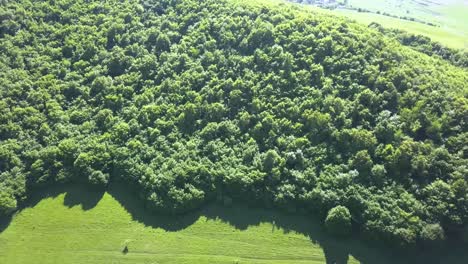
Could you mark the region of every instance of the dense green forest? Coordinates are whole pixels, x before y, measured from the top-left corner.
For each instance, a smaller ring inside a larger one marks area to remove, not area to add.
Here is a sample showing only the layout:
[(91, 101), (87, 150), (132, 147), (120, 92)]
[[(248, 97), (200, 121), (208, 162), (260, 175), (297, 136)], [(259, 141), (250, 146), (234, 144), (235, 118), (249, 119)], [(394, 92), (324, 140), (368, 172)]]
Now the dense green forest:
[(378, 31), (342, 19), (299, 9), (288, 4), (276, 5), (228, 0), (149, 0), (139, 1), (47, 0), (2, 0), (0, 15), (0, 214), (12, 214), (32, 190), (58, 183), (89, 183), (89, 187), (105, 189), (109, 182), (120, 181), (136, 188), (148, 210), (182, 214), (214, 200), (229, 205), (232, 201), (314, 215), (323, 220), (325, 229), (338, 236), (357, 234), (373, 241), (383, 241), (393, 246), (433, 245), (449, 239), (468, 239), (468, 71), (439, 58), (428, 56), (405, 46)]

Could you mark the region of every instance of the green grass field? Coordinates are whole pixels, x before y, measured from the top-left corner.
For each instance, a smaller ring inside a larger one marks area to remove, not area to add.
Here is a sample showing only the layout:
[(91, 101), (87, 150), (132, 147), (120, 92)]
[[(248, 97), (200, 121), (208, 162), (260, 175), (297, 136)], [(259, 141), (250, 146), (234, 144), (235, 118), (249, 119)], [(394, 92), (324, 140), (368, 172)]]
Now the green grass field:
[[(411, 33), (424, 35), (449, 47), (461, 49), (468, 49), (468, 1), (464, 0), (365, 0), (350, 0), (348, 4), (354, 8), (363, 8), (374, 13), (360, 13), (356, 11), (339, 9), (334, 12), (344, 15), (356, 20), (356, 21), (368, 24), (372, 22), (376, 22), (381, 24), (385, 27), (402, 29)], [(418, 20), (435, 24), (437, 27), (427, 25), (422, 23), (409, 21), (377, 14), (376, 12), (386, 13), (402, 17), (414, 18)]]
[[(277, 216), (268, 211), (254, 210), (238, 207), (229, 208), (230, 213), (216, 206), (212, 206), (200, 212), (177, 218), (151, 217), (136, 219), (109, 192), (102, 195), (80, 189), (73, 189), (66, 193), (60, 193), (41, 200), (36, 204), (19, 212), (4, 231), (0, 233), (0, 263), (325, 263), (326, 257), (324, 251), (318, 243), (314, 243), (305, 235), (279, 227), (271, 222)], [(358, 263), (352, 256), (336, 254), (336, 259), (327, 254), (330, 261), (350, 261), (347, 263)], [(305, 218), (297, 217), (287, 217), (282, 220), (292, 224), (309, 225)], [(124, 245), (128, 245), (129, 253), (123, 254)], [(139, 208), (140, 212), (131, 212), (140, 217), (143, 208)], [(78, 196), (86, 197), (84, 202), (77, 199)]]
[(395, 28), (404, 30), (410, 33), (423, 35), (429, 37), (433, 40), (449, 47), (459, 49), (468, 49), (468, 37), (462, 33), (445, 28), (439, 27), (435, 27), (416, 22), (409, 21), (371, 13), (360, 13), (349, 10), (337, 10), (333, 13), (346, 16), (360, 23), (367, 25), (373, 22), (376, 22), (387, 28)]
[[(468, 0), (435, 0), (431, 1), (425, 0), (418, 1), (414, 0), (350, 0), (348, 6), (354, 8), (361, 8), (371, 11), (371, 13), (358, 11), (349, 9), (335, 9), (331, 10), (319, 8), (313, 5), (299, 4), (304, 10), (310, 10), (330, 15), (337, 15), (347, 17), (366, 26), (373, 22), (378, 23), (387, 28), (392, 28), (404, 30), (412, 34), (423, 35), (450, 48), (468, 50)], [(378, 12), (393, 15), (414, 18), (420, 21), (429, 22), (437, 26), (433, 26), (418, 22), (396, 18), (376, 13)], [(278, 4), (282, 0), (255, 0), (258, 1), (269, 2)]]
[[(243, 206), (234, 206), (225, 208), (212, 204), (199, 211), (176, 217), (151, 214), (142, 206), (140, 201), (123, 186), (111, 187), (107, 193), (94, 192), (81, 187), (74, 187), (49, 189), (35, 196), (27, 206), (10, 219), (0, 219), (0, 263), (16, 264), (83, 263), (115, 264), (120, 263), (286, 263), (323, 263), (332, 264), (361, 263), (365, 264), (416, 263), (439, 263), (443, 259), (451, 263), (462, 263), (467, 251), (429, 254), (425, 251), (420, 255), (414, 253), (409, 257), (389, 251), (381, 247), (372, 247), (357, 240), (331, 239), (323, 230), (322, 226), (314, 220), (304, 216), (290, 215), (271, 210), (253, 209)], [(129, 247), (127, 254), (123, 252), (125, 246)]]

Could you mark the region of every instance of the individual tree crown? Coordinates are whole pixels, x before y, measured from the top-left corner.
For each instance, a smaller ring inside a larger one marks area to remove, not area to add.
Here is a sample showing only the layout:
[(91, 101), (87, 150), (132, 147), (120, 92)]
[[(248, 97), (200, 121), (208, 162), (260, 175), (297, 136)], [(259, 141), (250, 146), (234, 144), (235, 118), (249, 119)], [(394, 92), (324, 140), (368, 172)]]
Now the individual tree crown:
[(340, 236), (345, 236), (350, 235), (351, 231), (352, 224), (352, 220), (351, 215), (348, 209), (344, 206), (336, 206), (328, 211), (327, 216), (325, 220), (325, 225), (328, 231), (333, 234)]

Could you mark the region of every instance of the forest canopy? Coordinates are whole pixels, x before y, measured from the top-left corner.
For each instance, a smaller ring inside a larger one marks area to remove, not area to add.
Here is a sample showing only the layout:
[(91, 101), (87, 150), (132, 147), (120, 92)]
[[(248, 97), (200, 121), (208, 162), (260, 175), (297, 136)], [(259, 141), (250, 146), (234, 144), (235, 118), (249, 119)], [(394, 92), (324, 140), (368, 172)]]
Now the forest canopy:
[(124, 182), (139, 190), (141, 200), (149, 210), (183, 214), (210, 201), (235, 201), (317, 215), (332, 233), (346, 235), (352, 230), (368, 238), (402, 246), (423, 243), (434, 243), (468, 234), (468, 72), (435, 56), (431, 57), (407, 47), (378, 31), (340, 18), (302, 10), (290, 5), (250, 4), (232, 0), (154, 0), (138, 1), (48, 0), (1, 1), (0, 22), (0, 214), (12, 214), (33, 190), (57, 183), (84, 183), (103, 189), (111, 182)]

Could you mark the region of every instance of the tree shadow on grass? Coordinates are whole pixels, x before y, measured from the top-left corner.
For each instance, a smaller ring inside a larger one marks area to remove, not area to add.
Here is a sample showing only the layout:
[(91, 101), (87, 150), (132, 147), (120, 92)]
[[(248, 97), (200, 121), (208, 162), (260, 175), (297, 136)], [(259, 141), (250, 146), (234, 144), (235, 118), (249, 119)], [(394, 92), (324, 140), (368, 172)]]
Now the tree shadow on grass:
[(362, 263), (403, 263), (403, 262), (387, 261), (385, 256), (390, 257), (389, 253), (377, 248), (372, 248), (361, 241), (352, 239), (337, 239), (324, 232), (324, 229), (319, 221), (311, 216), (289, 214), (275, 210), (269, 210), (257, 208), (251, 208), (241, 205), (235, 205), (230, 208), (224, 208), (218, 205), (212, 205), (202, 210), (202, 214), (210, 219), (224, 221), (239, 229), (244, 230), (251, 226), (255, 226), (264, 223), (272, 223), (277, 229), (281, 229), (284, 233), (295, 232), (308, 236), (312, 243), (320, 245), (324, 252), (327, 264), (347, 264), (351, 254)]
[(80, 206), (84, 210), (89, 210), (95, 207), (99, 202), (102, 198), (105, 192), (105, 190), (93, 189), (88, 186), (86, 187), (80, 187), (76, 188), (70, 187), (66, 190), (66, 194), (64, 198), (64, 205), (68, 207)]
[(320, 222), (312, 217), (307, 217), (299, 215), (292, 215), (273, 210), (258, 208), (250, 208), (245, 205), (234, 205), (227, 207), (212, 203), (198, 210), (181, 215), (171, 216), (150, 212), (146, 209), (142, 200), (138, 199), (137, 193), (133, 191), (129, 187), (122, 184), (114, 184), (109, 187), (108, 191), (130, 214), (134, 220), (154, 228), (161, 228), (167, 231), (178, 231), (186, 228), (193, 224), (202, 216), (206, 217), (210, 221), (218, 220), (226, 223), (240, 230), (245, 230), (252, 226), (257, 226), (263, 223), (273, 223), (275, 229), (280, 229), (287, 233), (290, 232), (295, 232), (303, 234), (310, 238), (311, 242), (319, 245), (323, 248), (327, 264), (344, 264), (348, 263), (349, 255), (352, 255), (363, 263), (405, 263), (402, 261), (395, 262), (395, 257), (392, 257), (391, 252), (385, 252), (377, 248), (371, 248), (357, 240), (334, 239), (324, 232)]
[(465, 244), (454, 241), (450, 241), (444, 246), (433, 247), (429, 248), (407, 249), (399, 249), (379, 243), (373, 243), (356, 238), (337, 238), (332, 236), (326, 232), (320, 220), (310, 215), (289, 214), (278, 210), (272, 210), (257, 208), (250, 208), (245, 205), (235, 205), (229, 208), (218, 205), (211, 205), (200, 210), (201, 214), (212, 220), (220, 220), (229, 224), (240, 230), (244, 230), (251, 226), (256, 226), (262, 223), (271, 223), (282, 230), (286, 233), (291, 232), (299, 233), (309, 237), (312, 243), (320, 245), (323, 249), (327, 264), (347, 264), (351, 255), (362, 264), (392, 264), (396, 263), (403, 264), (438, 264), (442, 263), (459, 264), (464, 264), (468, 263), (468, 249)]
[(213, 203), (207, 205), (198, 210), (184, 214), (170, 216), (158, 213), (152, 213), (145, 208), (144, 201), (138, 198), (138, 194), (126, 185), (119, 183), (114, 183), (109, 187), (108, 191), (131, 215), (134, 220), (142, 223), (147, 226), (173, 232), (185, 229), (196, 222), (199, 218), (203, 216), (212, 221), (218, 220), (226, 223), (240, 230), (245, 230), (252, 226), (257, 226), (263, 223), (273, 223), (273, 233), (279, 229), (286, 233), (293, 232), (302, 234), (308, 237), (312, 243), (320, 245), (324, 252), (327, 264), (347, 264), (351, 256), (364, 264), (417, 263), (432, 264), (447, 263), (460, 264), (465, 263), (468, 256), (462, 249), (457, 251), (441, 249), (437, 251), (409, 251), (401, 252), (386, 246), (371, 244), (359, 239), (343, 239), (335, 238), (326, 233), (319, 220), (311, 216), (289, 214), (276, 210), (257, 208), (252, 208), (247, 205), (236, 204), (228, 207)]
[(31, 208), (35, 206), (44, 199), (55, 198), (62, 194), (65, 194), (64, 201), (64, 205), (68, 207), (80, 206), (84, 210), (89, 210), (95, 207), (102, 198), (105, 192), (104, 190), (90, 189), (90, 187), (78, 184), (57, 184), (33, 191), (27, 200), (19, 204), (17, 212), (15, 214), (7, 216), (0, 216), (0, 234), (8, 227), (14, 216), (16, 214), (27, 208)]
[(146, 208), (145, 203), (139, 196), (136, 190), (123, 183), (112, 183), (106, 191), (123, 206), (127, 212), (129, 212), (133, 220), (142, 223), (146, 226), (154, 228), (161, 228), (167, 231), (176, 232), (185, 229), (197, 221), (201, 215), (201, 211), (197, 210), (179, 215), (170, 215), (152, 212)]
[(0, 215), (0, 233), (2, 233), (9, 225), (12, 219), (12, 216), (6, 216)]
[[(347, 264), (351, 255), (363, 264), (412, 263), (438, 264), (443, 263), (460, 264), (465, 263), (468, 258), (468, 251), (459, 245), (451, 245), (444, 249), (425, 251), (399, 252), (381, 245), (373, 245), (358, 239), (339, 239), (332, 237), (325, 232), (319, 220), (311, 216), (289, 214), (276, 210), (257, 208), (251, 208), (246, 205), (235, 204), (229, 207), (222, 206), (217, 204), (209, 204), (198, 210), (181, 215), (172, 216), (151, 212), (145, 208), (144, 201), (138, 198), (138, 193), (127, 185), (120, 183), (115, 183), (108, 187), (107, 192), (115, 198), (130, 214), (134, 220), (154, 228), (161, 228), (167, 231), (173, 232), (185, 229), (195, 223), (202, 215), (210, 221), (222, 221), (240, 230), (245, 230), (252, 226), (257, 226), (263, 223), (273, 223), (273, 232), (280, 230), (286, 233), (291, 232), (299, 233), (308, 237), (312, 243), (320, 245), (324, 252), (327, 264)], [(21, 209), (34, 206), (43, 199), (56, 197), (65, 192), (64, 205), (70, 207), (81, 206), (83, 210), (89, 210), (95, 207), (104, 195), (104, 191), (90, 189), (90, 186), (71, 185), (62, 185), (51, 187), (35, 192), (28, 201), (21, 205)], [(0, 218), (0, 233), (6, 229), (12, 218)]]
[(80, 206), (84, 210), (89, 210), (95, 207), (102, 198), (106, 190), (100, 189), (95, 189), (87, 185), (75, 184), (61, 184), (59, 185), (52, 185), (54, 186), (39, 189), (33, 192), (29, 199), (23, 204), (21, 206), (19, 211), (25, 208), (33, 207), (43, 199), (51, 198), (55, 198), (62, 194), (65, 194), (63, 204), (70, 208), (76, 206)]

